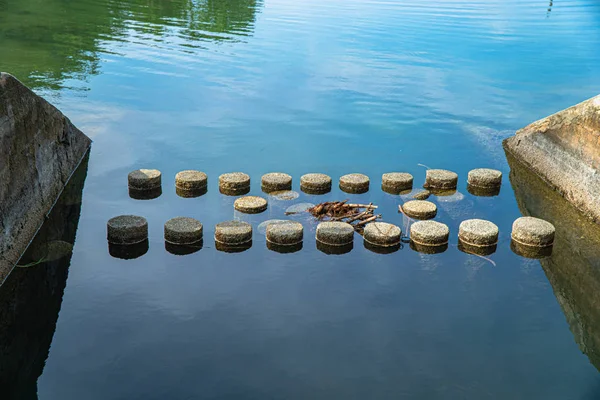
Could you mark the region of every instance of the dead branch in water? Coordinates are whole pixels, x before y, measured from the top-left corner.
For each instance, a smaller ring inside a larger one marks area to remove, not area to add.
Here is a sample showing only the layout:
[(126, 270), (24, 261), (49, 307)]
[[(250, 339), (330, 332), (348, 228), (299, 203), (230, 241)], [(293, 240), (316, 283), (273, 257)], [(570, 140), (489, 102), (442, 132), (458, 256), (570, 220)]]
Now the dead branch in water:
[(375, 221), (381, 218), (381, 215), (374, 215), (374, 210), (378, 208), (378, 207), (372, 204), (347, 204), (348, 200), (335, 202), (324, 202), (306, 210), (319, 220), (332, 221), (337, 221), (346, 222), (352, 225), (357, 232), (362, 233), (364, 227), (367, 223)]

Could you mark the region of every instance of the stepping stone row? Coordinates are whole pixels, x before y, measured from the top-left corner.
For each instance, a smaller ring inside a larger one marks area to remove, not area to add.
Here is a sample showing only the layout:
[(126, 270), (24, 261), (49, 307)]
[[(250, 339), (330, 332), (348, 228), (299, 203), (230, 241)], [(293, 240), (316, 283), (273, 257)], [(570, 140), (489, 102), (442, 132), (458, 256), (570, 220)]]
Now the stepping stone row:
[[(516, 253), (528, 257), (543, 255), (550, 251), (554, 241), (555, 227), (547, 221), (531, 217), (523, 217), (516, 220), (513, 225), (511, 246)], [(477, 219), (462, 221), (459, 228), (459, 248), (465, 252), (483, 255), (494, 253), (498, 241), (499, 229), (493, 222)], [(110, 219), (107, 224), (107, 238), (110, 245), (123, 246), (142, 245), (147, 252), (148, 244), (148, 223), (144, 217), (129, 215), (124, 215)], [(449, 237), (449, 227), (439, 222), (429, 220), (415, 222), (410, 228), (410, 247), (423, 253), (440, 253), (447, 248)], [(329, 254), (343, 254), (353, 249), (354, 229), (349, 223), (329, 221), (319, 223), (316, 230), (317, 247), (322, 251)], [(197, 249), (201, 248), (203, 237), (203, 226), (198, 220), (186, 217), (177, 217), (166, 222), (164, 226), (164, 238), (167, 246), (190, 246)], [(218, 250), (233, 252), (246, 250), (251, 247), (253, 231), (249, 223), (238, 221), (227, 221), (216, 225), (214, 239)], [(267, 246), (273, 250), (281, 252), (293, 252), (301, 249), (303, 240), (303, 225), (293, 221), (268, 224), (266, 231)], [(366, 225), (363, 235), (366, 247), (382, 252), (391, 252), (401, 248), (402, 232), (400, 228), (392, 224), (381, 222), (374, 222)]]
[[(128, 174), (128, 183), (130, 196), (135, 199), (150, 199), (158, 197), (162, 192), (161, 172), (153, 169), (139, 169)], [(468, 190), (475, 195), (498, 195), (503, 175), (500, 171), (485, 168), (472, 170), (468, 174)], [(208, 178), (204, 172), (192, 170), (178, 172), (175, 178), (176, 192), (183, 197), (197, 197), (207, 192)], [(241, 172), (225, 173), (219, 176), (219, 189), (222, 194), (234, 196), (244, 195), (250, 192), (250, 176)], [(459, 175), (450, 171), (438, 169), (429, 169), (426, 173), (424, 188), (435, 192), (456, 190)], [(382, 191), (393, 194), (399, 194), (412, 190), (413, 186), (413, 177), (410, 173), (396, 172), (382, 174)], [(306, 193), (315, 195), (329, 193), (332, 187), (332, 180), (330, 176), (318, 173), (311, 173), (302, 176), (300, 180), (300, 189)], [(261, 179), (261, 188), (266, 193), (292, 190), (292, 177), (286, 173), (276, 172), (263, 175)], [(357, 173), (341, 176), (339, 180), (339, 186), (342, 191), (353, 194), (367, 193), (371, 184), (368, 176)], [(422, 194), (419, 199), (426, 199), (429, 194)]]

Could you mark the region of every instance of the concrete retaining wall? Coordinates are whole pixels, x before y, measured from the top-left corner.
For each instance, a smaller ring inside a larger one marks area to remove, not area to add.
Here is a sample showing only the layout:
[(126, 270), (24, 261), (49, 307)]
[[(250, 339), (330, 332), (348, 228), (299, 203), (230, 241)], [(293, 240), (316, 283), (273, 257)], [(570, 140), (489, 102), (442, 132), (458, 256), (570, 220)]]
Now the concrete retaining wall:
[(26, 87), (10, 74), (0, 73), (0, 276), (4, 276), (18, 260), (43, 223), (45, 218), (89, 148), (92, 141), (74, 126), (60, 111)]
[(513, 155), (518, 160), (526, 165), (553, 187), (579, 210), (596, 222), (600, 222), (600, 95), (584, 102), (538, 121), (516, 132), (516, 135), (504, 141), (505, 150)]
[(557, 300), (561, 307), (576, 342), (595, 367), (600, 371), (600, 226), (586, 218), (559, 194), (544, 182), (528, 168), (507, 153), (510, 169), (510, 179), (519, 208), (523, 215), (541, 218), (552, 222), (556, 228), (556, 236), (551, 256), (539, 261), (552, 287)]

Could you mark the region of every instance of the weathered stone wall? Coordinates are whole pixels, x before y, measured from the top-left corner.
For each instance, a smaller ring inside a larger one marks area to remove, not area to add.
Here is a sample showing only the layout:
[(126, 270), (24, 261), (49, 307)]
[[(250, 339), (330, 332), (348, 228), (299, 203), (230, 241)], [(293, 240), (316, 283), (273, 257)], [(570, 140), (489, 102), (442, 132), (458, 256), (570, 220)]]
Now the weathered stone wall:
[(30, 90), (9, 74), (0, 73), (0, 283), (18, 260), (42, 224), (45, 218), (89, 148), (91, 143), (90, 139), (80, 131), (56, 108)]
[(600, 226), (584, 216), (560, 195), (525, 166), (507, 153), (507, 157), (511, 168), (510, 179), (522, 215), (542, 218), (553, 223), (556, 228), (556, 236), (551, 257), (539, 260), (552, 287), (557, 300), (561, 307), (574, 337), (582, 352), (586, 354), (593, 365), (600, 371)]
[(600, 95), (584, 102), (538, 121), (516, 132), (516, 135), (505, 140), (504, 146), (513, 156), (526, 165), (553, 187), (564, 197), (588, 217), (600, 223)]

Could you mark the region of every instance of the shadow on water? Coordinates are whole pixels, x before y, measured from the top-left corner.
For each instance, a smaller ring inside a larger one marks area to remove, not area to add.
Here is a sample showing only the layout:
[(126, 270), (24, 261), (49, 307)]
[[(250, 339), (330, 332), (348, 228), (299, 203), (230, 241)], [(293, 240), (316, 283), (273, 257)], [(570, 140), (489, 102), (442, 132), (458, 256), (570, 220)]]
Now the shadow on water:
[(257, 11), (262, 4), (261, 0), (175, 0), (163, 1), (141, 0), (114, 1), (110, 0), (73, 2), (65, 0), (50, 0), (41, 2), (33, 0), (0, 0), (0, 47), (6, 56), (0, 65), (0, 70), (10, 72), (31, 88), (58, 90), (66, 86), (65, 81), (71, 79), (86, 81), (89, 76), (100, 74), (102, 53), (107, 51), (104, 45), (106, 41), (124, 42), (139, 41), (146, 35), (153, 45), (162, 41), (176, 42), (183, 48), (191, 49), (202, 46), (201, 42), (235, 41), (251, 34), (254, 26)]
[(87, 156), (86, 156), (38, 233), (17, 266), (0, 287), (0, 399), (37, 399), (37, 380), (42, 373), (54, 333), (65, 287), (81, 209), (82, 191), (87, 172)]
[(551, 285), (570, 327), (572, 333), (581, 351), (587, 355), (591, 363), (600, 371), (600, 226), (591, 222), (582, 215), (554, 190), (508, 153), (507, 158), (511, 169), (510, 178), (519, 208), (523, 215), (538, 217), (552, 222), (556, 228), (556, 237), (551, 256), (540, 260), (541, 265)]

